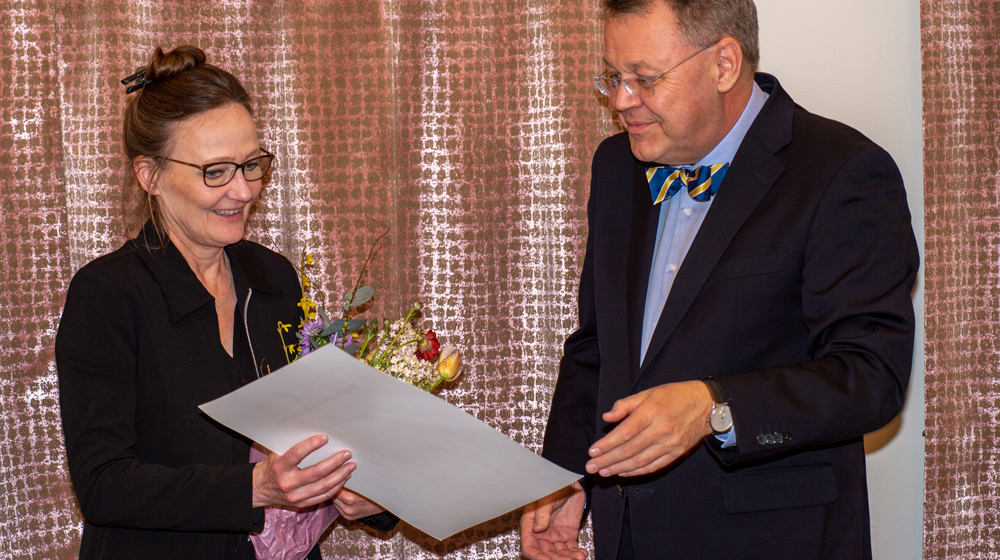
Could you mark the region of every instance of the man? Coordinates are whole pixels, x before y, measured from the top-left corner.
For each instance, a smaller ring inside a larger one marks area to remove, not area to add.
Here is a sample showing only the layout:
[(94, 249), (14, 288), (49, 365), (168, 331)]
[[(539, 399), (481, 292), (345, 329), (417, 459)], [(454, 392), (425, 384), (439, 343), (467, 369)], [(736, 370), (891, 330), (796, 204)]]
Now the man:
[(605, 140), (594, 155), (587, 244), (579, 295), (580, 328), (566, 341), (542, 455), (570, 470), (587, 473), (583, 481), (527, 507), (521, 521), (522, 550), (528, 558), (585, 558), (576, 541), (585, 507), (591, 508), (597, 559), (872, 558), (862, 435), (883, 426), (901, 410), (910, 370), (914, 328), (911, 293), (919, 262), (901, 177), (890, 156), (858, 132), (798, 108), (773, 76), (754, 74), (758, 60), (756, 9), (751, 0), (605, 0), (604, 74), (594, 80), (613, 105), (626, 132)]

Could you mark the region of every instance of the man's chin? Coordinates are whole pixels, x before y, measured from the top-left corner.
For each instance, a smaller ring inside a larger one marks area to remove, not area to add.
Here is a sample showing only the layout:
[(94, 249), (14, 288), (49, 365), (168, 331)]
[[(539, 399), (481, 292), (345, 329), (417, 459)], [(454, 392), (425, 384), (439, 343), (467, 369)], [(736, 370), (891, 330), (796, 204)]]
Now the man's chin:
[(640, 161), (654, 163), (658, 158), (659, 160), (660, 151), (653, 149), (640, 139), (637, 138), (630, 134), (629, 133), (630, 147), (634, 157)]

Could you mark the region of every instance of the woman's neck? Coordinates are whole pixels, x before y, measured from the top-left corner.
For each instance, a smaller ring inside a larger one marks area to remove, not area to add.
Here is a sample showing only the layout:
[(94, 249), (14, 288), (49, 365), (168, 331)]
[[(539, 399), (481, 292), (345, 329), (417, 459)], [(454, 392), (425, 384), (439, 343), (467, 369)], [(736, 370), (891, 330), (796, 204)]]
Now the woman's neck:
[(177, 248), (189, 266), (207, 290), (215, 295), (219, 283), (224, 284), (229, 281), (229, 270), (225, 263), (224, 248), (218, 247), (211, 247), (195, 246), (173, 236), (168, 231), (167, 234), (171, 241)]

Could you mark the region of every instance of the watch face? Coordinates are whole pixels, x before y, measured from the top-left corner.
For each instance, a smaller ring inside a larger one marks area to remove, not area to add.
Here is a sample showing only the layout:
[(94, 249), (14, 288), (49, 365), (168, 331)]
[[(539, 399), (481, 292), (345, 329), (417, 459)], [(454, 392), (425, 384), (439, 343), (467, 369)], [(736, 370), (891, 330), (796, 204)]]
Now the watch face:
[(722, 404), (724, 405), (717, 405), (713, 410), (710, 417), (710, 423), (713, 430), (717, 433), (722, 433), (726, 432), (732, 428), (733, 422), (729, 406)]

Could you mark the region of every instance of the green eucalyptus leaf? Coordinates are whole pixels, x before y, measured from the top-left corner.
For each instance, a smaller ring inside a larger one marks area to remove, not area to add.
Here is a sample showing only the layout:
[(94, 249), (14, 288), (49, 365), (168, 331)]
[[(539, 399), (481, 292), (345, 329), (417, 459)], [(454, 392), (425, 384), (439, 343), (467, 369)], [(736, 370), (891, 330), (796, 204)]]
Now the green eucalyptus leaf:
[(347, 322), (346, 330), (347, 334), (352, 334), (358, 331), (366, 325), (367, 321), (366, 319), (352, 319)]
[(352, 344), (343, 348), (344, 351), (351, 355), (353, 355), (357, 352), (358, 348), (358, 344)]
[[(318, 312), (323, 321), (324, 330), (325, 329), (330, 326), (331, 322), (330, 320), (322, 308), (318, 308)], [(324, 336), (329, 336), (325, 334), (324, 334)]]
[(347, 324), (345, 320), (341, 319), (337, 319), (330, 322), (330, 324), (325, 328), (321, 334), (321, 336), (328, 337), (335, 333), (340, 332), (344, 329)]
[(366, 303), (374, 296), (374, 289), (368, 286), (358, 288), (355, 292), (349, 292), (344, 295), (344, 307), (345, 311), (349, 311)]

